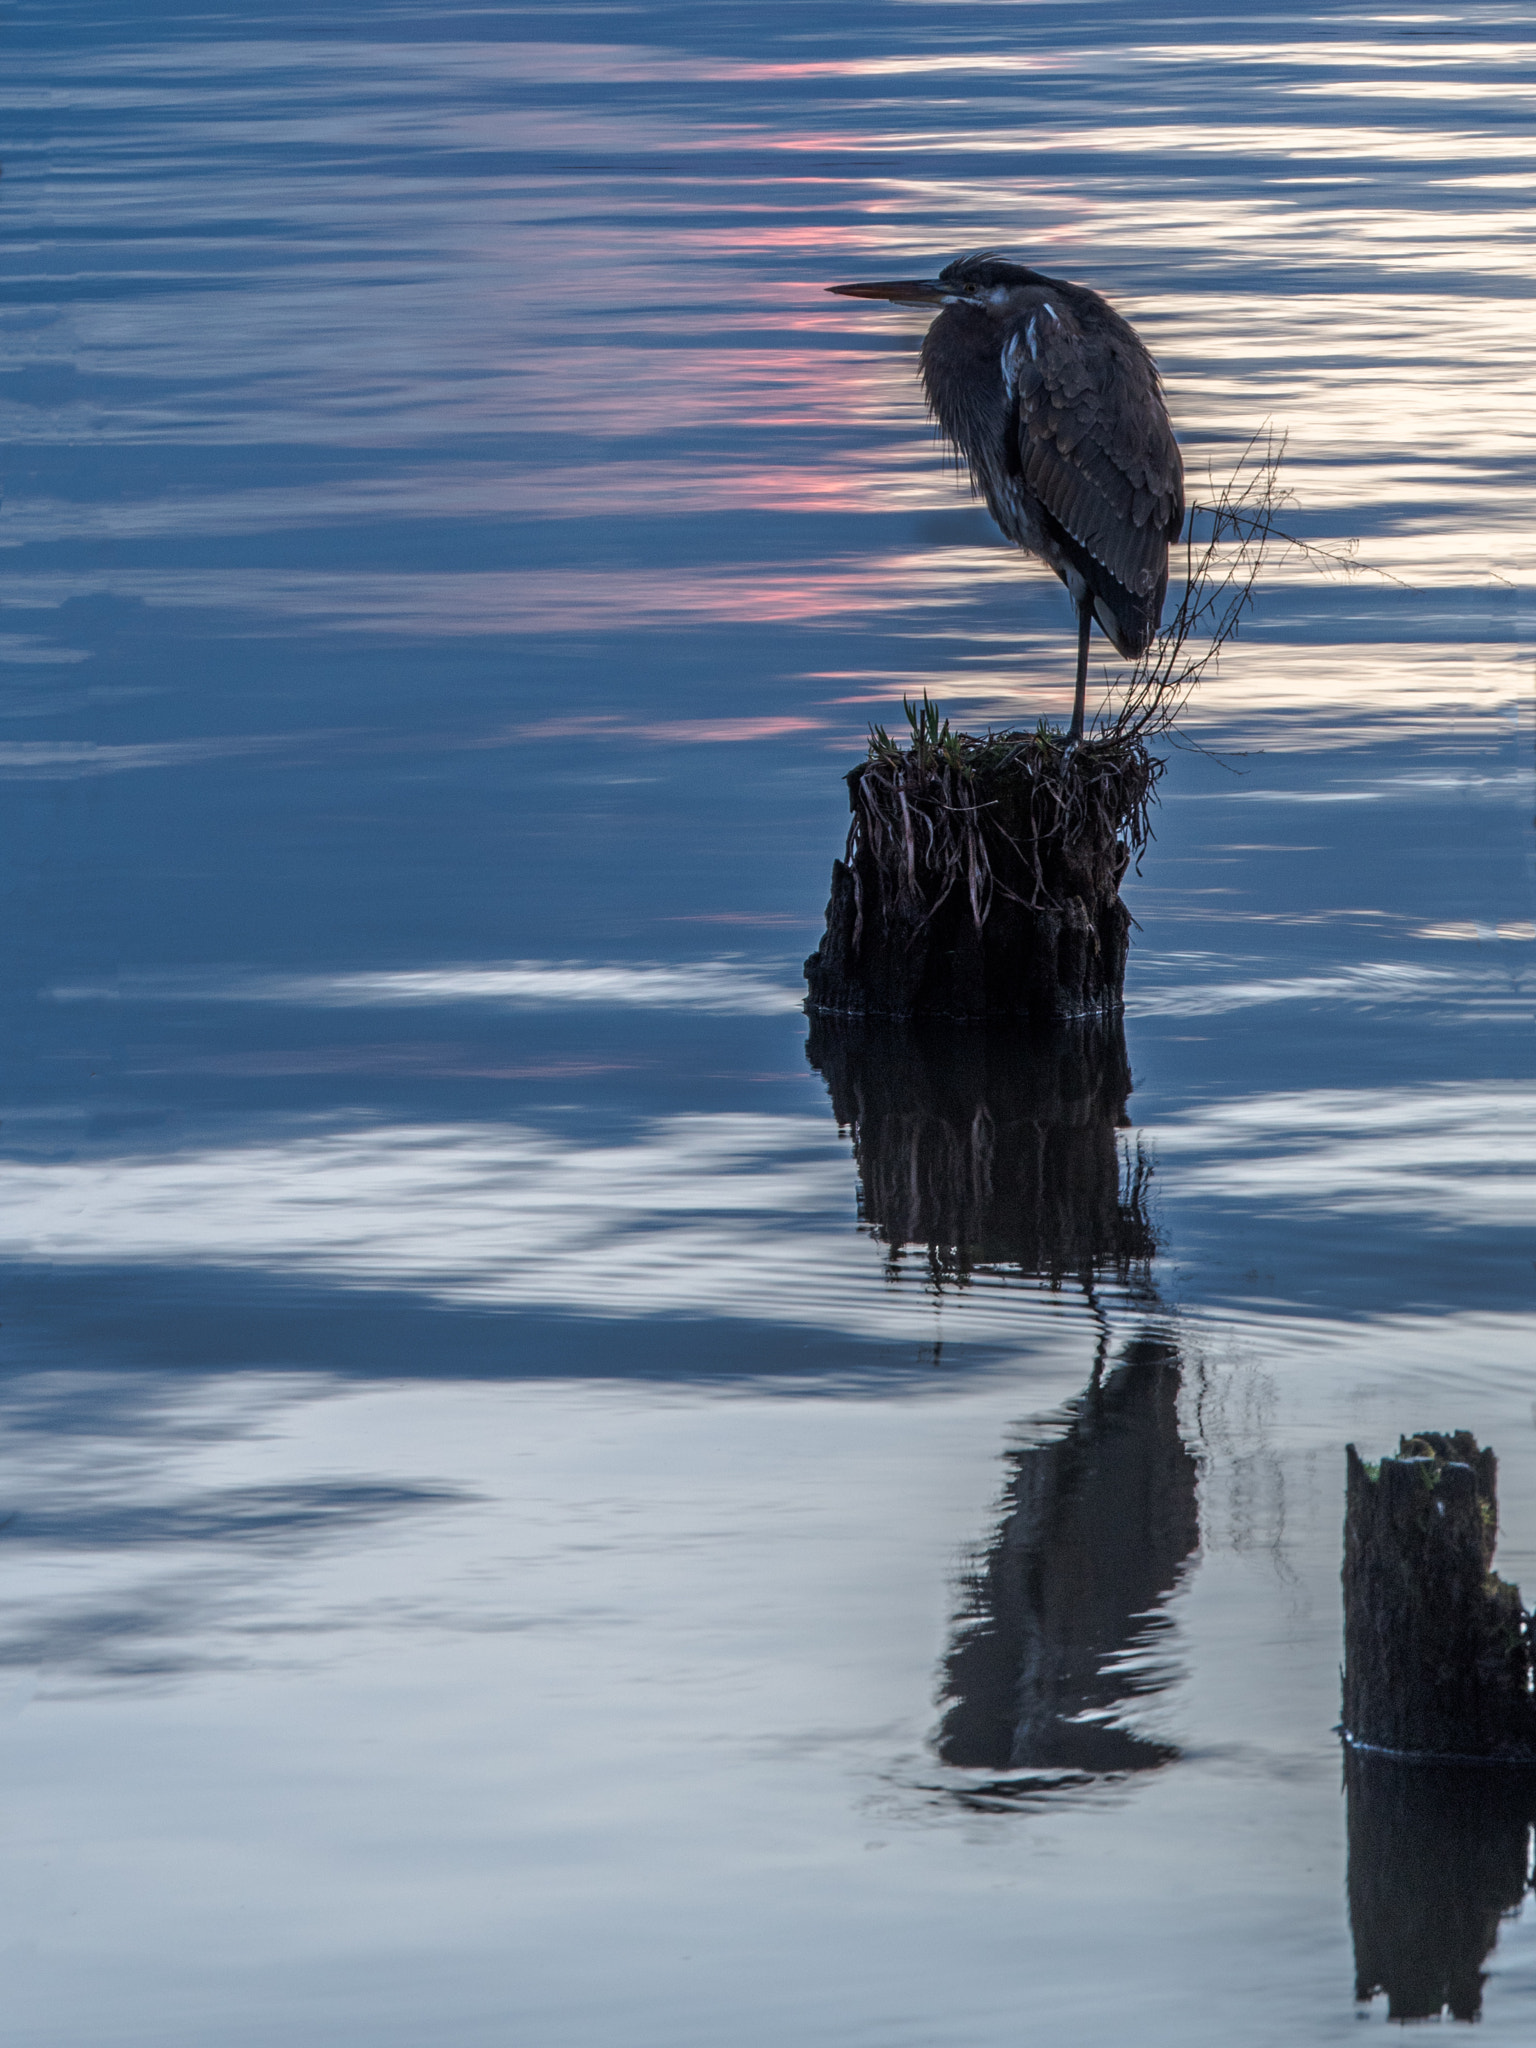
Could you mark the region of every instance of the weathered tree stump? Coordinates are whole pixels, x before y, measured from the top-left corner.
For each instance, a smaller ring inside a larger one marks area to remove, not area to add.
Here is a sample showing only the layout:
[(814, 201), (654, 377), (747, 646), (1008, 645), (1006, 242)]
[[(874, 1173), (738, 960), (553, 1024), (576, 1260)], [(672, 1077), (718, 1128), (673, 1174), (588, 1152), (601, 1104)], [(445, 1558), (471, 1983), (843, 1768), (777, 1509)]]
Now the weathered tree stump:
[(1531, 1635), (1518, 1591), (1490, 1571), (1497, 1535), (1496, 1462), (1491, 1449), (1479, 1449), (1470, 1433), (1426, 1433), (1402, 1439), (1399, 1453), (1372, 1470), (1349, 1445), (1344, 1569), (1345, 1647), (1343, 1730), (1350, 1743), (1404, 1757), (1536, 1760), (1536, 1702), (1532, 1695)]
[(900, 1017), (1028, 1018), (1038, 1024), (1110, 1014), (1121, 1007), (1131, 919), (1119, 895), (1120, 880), (1147, 838), (1147, 812), (1161, 767), (1138, 741), (1091, 739), (1069, 754), (1049, 732), (958, 735), (914, 715), (914, 744), (904, 749), (877, 731), (869, 758), (847, 774), (853, 822), (844, 859), (834, 864), (825, 937), (804, 965), (813, 1010)]
[(1148, 1165), (1139, 1152), (1126, 1156), (1119, 1138), (1132, 1079), (1119, 1018), (1041, 1030), (938, 1019), (849, 1018), (812, 1012), (806, 1057), (826, 1080), (838, 1124), (851, 1133), (859, 1176), (861, 1217), (897, 1259), (908, 1245), (922, 1247), (939, 1279), (962, 1279), (976, 1267), (1014, 1267), (1058, 1284), (1067, 1276), (1085, 1279), (1104, 1269), (1126, 1276), (1157, 1249), (1145, 1204)]

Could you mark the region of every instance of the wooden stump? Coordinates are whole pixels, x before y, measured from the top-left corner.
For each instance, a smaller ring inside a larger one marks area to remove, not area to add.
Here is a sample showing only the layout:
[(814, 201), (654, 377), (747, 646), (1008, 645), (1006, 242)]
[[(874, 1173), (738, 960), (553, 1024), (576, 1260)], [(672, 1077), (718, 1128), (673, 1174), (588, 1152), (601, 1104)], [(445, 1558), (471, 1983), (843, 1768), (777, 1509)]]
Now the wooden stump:
[(1120, 881), (1149, 834), (1148, 811), (1162, 767), (1139, 742), (1094, 737), (1071, 753), (1047, 733), (970, 736), (922, 725), (914, 716), (914, 745), (902, 750), (881, 733), (847, 778), (853, 822), (844, 859), (834, 863), (825, 937), (804, 965), (812, 1010), (896, 1017), (1025, 1018), (1038, 1025), (1111, 1015), (1121, 1008), (1131, 919), (1119, 896)]
[(1344, 1569), (1345, 1649), (1343, 1729), (1348, 1741), (1401, 1757), (1536, 1760), (1536, 1706), (1531, 1693), (1531, 1641), (1518, 1591), (1490, 1571), (1497, 1536), (1496, 1461), (1469, 1433), (1426, 1433), (1402, 1440), (1399, 1453), (1372, 1470), (1349, 1445)]
[(994, 902), (986, 923), (978, 929), (965, 898), (955, 893), (927, 920), (892, 906), (872, 862), (863, 876), (840, 860), (834, 864), (824, 940), (804, 964), (810, 1005), (817, 1010), (898, 1017), (939, 1016), (961, 1019), (1016, 1017), (1040, 1024), (1110, 1014), (1122, 1007), (1131, 918), (1118, 894), (1119, 874), (1107, 890), (1067, 893), (1059, 903)]

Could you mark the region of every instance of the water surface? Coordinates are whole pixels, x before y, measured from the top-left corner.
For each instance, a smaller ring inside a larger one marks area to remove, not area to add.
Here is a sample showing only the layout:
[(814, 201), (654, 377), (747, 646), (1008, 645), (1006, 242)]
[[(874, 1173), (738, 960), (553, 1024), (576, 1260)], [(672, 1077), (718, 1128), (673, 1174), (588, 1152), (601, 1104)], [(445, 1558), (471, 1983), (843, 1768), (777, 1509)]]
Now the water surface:
[[(1520, 1905), (1524, 1819), (1398, 1810), (1343, 1782), (1336, 1737), (1343, 1442), (1467, 1426), (1501, 1454), (1502, 1570), (1536, 1593), (1533, 660), (1532, 39), (1518, 10), (1464, 5), (1430, 14), (954, 4), (431, 8), (14, 0), (5, 17), (0, 726), (5, 888), (1, 1684), (9, 2027), (30, 2043), (504, 2042), (949, 2044), (1326, 2041), (1435, 2003), (1524, 2042), (1536, 2007), (1536, 1917)], [(1065, 713), (1072, 627), (1057, 585), (1011, 557), (935, 449), (913, 383), (921, 321), (819, 291), (993, 244), (1108, 291), (1158, 352), (1195, 488), (1264, 422), (1286, 437), (1293, 528), (1358, 565), (1283, 564), (1174, 752), (1141, 876), (1124, 1048), (1047, 1077), (1004, 1049), (813, 1035), (798, 1005), (864, 728), (925, 687), (969, 724)], [(1426, 1960), (1422, 1904), (1450, 1868), (1468, 1912)]]

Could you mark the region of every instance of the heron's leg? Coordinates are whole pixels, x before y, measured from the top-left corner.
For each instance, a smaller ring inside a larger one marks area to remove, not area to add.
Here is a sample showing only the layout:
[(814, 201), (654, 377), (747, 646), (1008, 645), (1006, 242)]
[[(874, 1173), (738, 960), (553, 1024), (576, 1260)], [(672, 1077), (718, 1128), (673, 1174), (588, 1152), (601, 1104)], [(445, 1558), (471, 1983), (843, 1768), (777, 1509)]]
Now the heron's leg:
[(1079, 605), (1079, 631), (1073, 720), (1068, 735), (1068, 744), (1074, 745), (1082, 740), (1084, 730), (1090, 633), (1092, 617), (1092, 600), (1086, 595)]

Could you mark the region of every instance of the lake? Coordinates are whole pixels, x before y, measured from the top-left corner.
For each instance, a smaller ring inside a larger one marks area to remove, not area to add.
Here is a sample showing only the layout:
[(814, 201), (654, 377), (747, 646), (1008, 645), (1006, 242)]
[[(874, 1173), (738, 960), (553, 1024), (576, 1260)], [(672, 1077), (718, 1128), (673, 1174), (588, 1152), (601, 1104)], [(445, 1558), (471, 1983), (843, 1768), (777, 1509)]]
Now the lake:
[[(1457, 0), (1430, 14), (977, 0), (457, 6), (450, 0), (12, 0), (0, 22), (6, 260), (0, 669), (5, 1079), (0, 1405), (0, 1893), (10, 2038), (34, 2048), (354, 2043), (897, 2048), (1324, 2043), (1442, 2010), (1523, 2044), (1536, 2015), (1527, 1818), (1483, 1789), (1391, 1815), (1345, 1778), (1338, 1737), (1344, 1444), (1375, 1457), (1417, 1428), (1470, 1429), (1500, 1454), (1500, 1570), (1536, 1597), (1536, 539), (1536, 48), (1527, 11)], [(914, 378), (922, 316), (822, 294), (994, 245), (1107, 292), (1155, 350), (1196, 498), (1258, 432), (1284, 437), (1289, 529), (1321, 551), (1276, 562), (1241, 639), (1189, 706), (1139, 875), (1123, 1046), (1047, 1075), (1011, 1042), (808, 1024), (802, 987), (867, 730), (925, 689), (968, 729), (1066, 716), (1074, 634), (1060, 586), (1009, 551), (935, 444)]]

